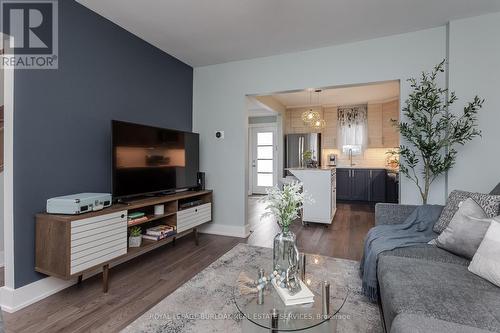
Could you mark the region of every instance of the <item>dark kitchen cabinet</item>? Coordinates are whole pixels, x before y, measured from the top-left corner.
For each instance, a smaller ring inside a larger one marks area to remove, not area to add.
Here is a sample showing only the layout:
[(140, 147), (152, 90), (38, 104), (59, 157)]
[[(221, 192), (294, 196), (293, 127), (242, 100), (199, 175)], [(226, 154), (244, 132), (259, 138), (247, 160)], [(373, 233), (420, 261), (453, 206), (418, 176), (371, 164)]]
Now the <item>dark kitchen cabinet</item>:
[(350, 200), (351, 194), (351, 186), (350, 169), (337, 169), (336, 172), (336, 191), (337, 199), (340, 200)]
[(369, 170), (363, 169), (351, 169), (351, 200), (360, 201), (369, 201), (370, 191), (370, 177), (369, 179), (370, 174)]
[(385, 202), (386, 198), (386, 169), (375, 169), (337, 168), (337, 200), (365, 201), (380, 202)]
[(383, 169), (374, 169), (370, 171), (371, 186), (370, 201), (375, 202), (386, 202), (386, 178), (387, 172)]
[(398, 203), (399, 201), (399, 173), (397, 172), (389, 172), (387, 173), (386, 184), (386, 202), (391, 203)]

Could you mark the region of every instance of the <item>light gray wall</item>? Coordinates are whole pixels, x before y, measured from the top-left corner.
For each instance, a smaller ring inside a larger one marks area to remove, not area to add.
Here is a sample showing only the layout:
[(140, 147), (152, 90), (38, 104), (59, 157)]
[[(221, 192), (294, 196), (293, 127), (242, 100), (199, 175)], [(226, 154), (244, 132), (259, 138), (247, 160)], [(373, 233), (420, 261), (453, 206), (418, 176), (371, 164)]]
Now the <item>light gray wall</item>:
[(456, 165), (449, 173), (449, 181), (448, 192), (457, 189), (484, 192), (489, 192), (500, 180), (500, 36), (500, 13), (453, 21), (450, 25), (450, 90), (455, 90), (459, 99), (452, 111), (456, 113), (463, 112), (463, 105), (477, 94), (486, 99), (484, 106), (479, 115), (479, 126), (482, 131), (482, 138), (478, 138), (464, 147), (458, 146), (458, 156)]
[[(349, 44), (295, 53), (196, 68), (194, 72), (193, 123), (194, 130), (200, 133), (201, 145), (200, 149), (201, 167), (206, 173), (207, 187), (215, 190), (214, 223), (224, 226), (236, 226), (244, 228), (246, 217), (246, 186), (248, 177), (247, 156), (247, 116), (245, 95), (255, 95), (313, 87), (320, 87), (391, 80), (401, 80), (401, 97), (404, 102), (409, 93), (409, 86), (406, 81), (408, 77), (419, 75), (422, 70), (428, 70), (441, 61), (446, 55), (446, 27), (440, 27), (422, 31)], [(402, 202), (409, 203), (421, 202), (415, 189), (406, 179), (402, 179)], [(440, 179), (433, 187), (429, 202), (444, 203), (444, 181)], [(225, 130), (225, 140), (216, 140), (214, 132), (220, 129)]]

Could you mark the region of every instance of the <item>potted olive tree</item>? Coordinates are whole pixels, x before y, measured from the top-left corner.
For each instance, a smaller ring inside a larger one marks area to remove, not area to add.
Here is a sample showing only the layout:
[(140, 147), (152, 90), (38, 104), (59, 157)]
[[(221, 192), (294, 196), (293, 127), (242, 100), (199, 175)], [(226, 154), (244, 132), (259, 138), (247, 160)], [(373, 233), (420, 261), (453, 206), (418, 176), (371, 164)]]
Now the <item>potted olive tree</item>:
[(427, 203), (431, 184), (441, 175), (445, 173), (454, 166), (457, 154), (456, 146), (465, 144), (481, 134), (477, 124), (477, 113), (482, 107), (484, 100), (476, 96), (464, 106), (463, 112), (457, 113), (449, 112), (450, 106), (454, 105), (457, 100), (455, 93), (438, 86), (437, 80), (439, 74), (444, 72), (446, 58), (430, 72), (423, 72), (420, 78), (412, 78), (408, 80), (412, 90), (402, 109), (403, 118), (400, 122), (392, 120), (394, 125), (398, 128), (403, 139), (403, 143), (399, 148), (400, 172), (415, 183), (420, 193), (423, 204)]

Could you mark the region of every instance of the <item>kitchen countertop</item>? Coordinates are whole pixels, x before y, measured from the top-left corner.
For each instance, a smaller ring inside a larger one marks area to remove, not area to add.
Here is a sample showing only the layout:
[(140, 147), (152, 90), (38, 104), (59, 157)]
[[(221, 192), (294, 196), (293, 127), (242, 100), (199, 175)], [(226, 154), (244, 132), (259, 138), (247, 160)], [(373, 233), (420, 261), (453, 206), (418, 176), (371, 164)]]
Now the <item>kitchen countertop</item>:
[(324, 166), (317, 168), (287, 168), (284, 170), (297, 170), (318, 171), (330, 171), (336, 169), (365, 169), (380, 170), (384, 170), (384, 169), (390, 172), (399, 172), (399, 169), (396, 169), (388, 167), (375, 167), (356, 165), (352, 166), (346, 165), (341, 165), (337, 166)]
[(294, 171), (292, 170), (309, 171), (329, 171), (337, 169), (335, 167), (331, 167), (323, 166), (324, 167), (314, 168), (285, 168), (285, 170), (289, 170)]
[(399, 169), (397, 169), (391, 168), (386, 166), (386, 167), (367, 166), (355, 165), (351, 166), (347, 165), (340, 165), (335, 168), (340, 169), (363, 169), (382, 170), (384, 169), (391, 172), (399, 172)]

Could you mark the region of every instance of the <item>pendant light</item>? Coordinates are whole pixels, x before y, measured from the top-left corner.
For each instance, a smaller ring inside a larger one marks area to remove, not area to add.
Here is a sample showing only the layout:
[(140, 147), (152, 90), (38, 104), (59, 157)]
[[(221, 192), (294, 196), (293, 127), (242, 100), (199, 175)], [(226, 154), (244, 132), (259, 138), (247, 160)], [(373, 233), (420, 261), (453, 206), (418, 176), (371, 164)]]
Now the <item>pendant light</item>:
[(302, 120), (305, 124), (310, 126), (314, 123), (321, 119), (319, 112), (313, 110), (312, 107), (312, 93), (313, 89), (309, 89), (309, 103), (310, 107), (309, 110), (302, 113)]
[(326, 121), (323, 119), (319, 119), (310, 125), (311, 127), (312, 128), (318, 130), (322, 129), (326, 127)]
[[(315, 120), (313, 122), (309, 123), (310, 127), (314, 129), (315, 130), (320, 130), (326, 127), (326, 121), (319, 116), (319, 112), (318, 115), (319, 117)], [(315, 92), (317, 93), (318, 99), (318, 105), (321, 105), (320, 100), (320, 93), (323, 91), (320, 89), (316, 89)]]

